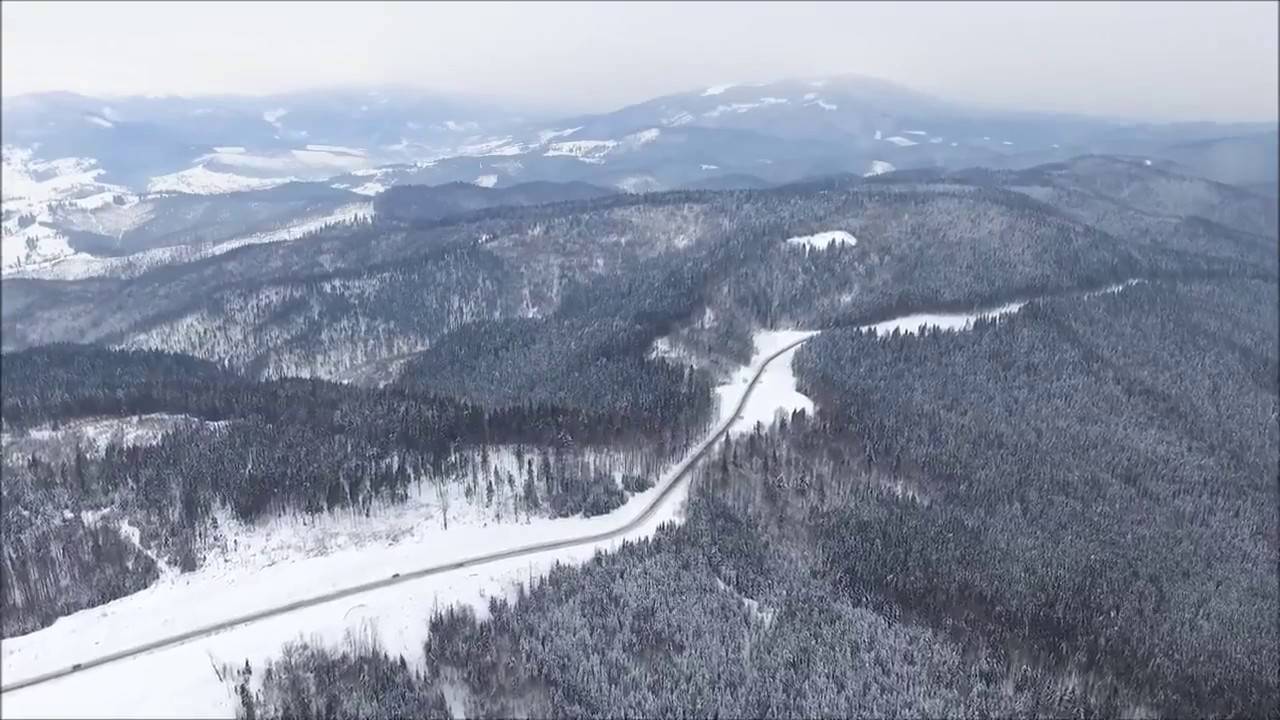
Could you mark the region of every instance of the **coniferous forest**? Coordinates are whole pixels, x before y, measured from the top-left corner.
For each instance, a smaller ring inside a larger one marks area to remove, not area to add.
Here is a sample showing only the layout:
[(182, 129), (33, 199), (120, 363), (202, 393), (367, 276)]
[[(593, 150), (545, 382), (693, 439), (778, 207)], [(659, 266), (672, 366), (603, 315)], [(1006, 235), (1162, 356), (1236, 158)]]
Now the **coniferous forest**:
[[(1266, 715), (1277, 703), (1274, 559), (1276, 548), (1276, 413), (1275, 287), (1262, 282), (1155, 284), (1080, 301), (1056, 300), (965, 332), (876, 338), (855, 330), (826, 333), (797, 356), (800, 380), (821, 402), (816, 417), (799, 413), (723, 445), (701, 467), (685, 524), (580, 567), (561, 567), (510, 602), (496, 599), (482, 622), (467, 610), (448, 609), (431, 616), (423, 672), (399, 674), (400, 693), (463, 689), (469, 714), (488, 716), (869, 716)], [(255, 713), (282, 717), (326, 697), (269, 683), (270, 692), (244, 701)], [(365, 646), (316, 663), (395, 663)], [(1135, 364), (1134, 352), (1148, 369), (1140, 378), (1123, 369)], [(1216, 318), (1238, 318), (1228, 340)], [(267, 672), (301, 672), (294, 663)]]

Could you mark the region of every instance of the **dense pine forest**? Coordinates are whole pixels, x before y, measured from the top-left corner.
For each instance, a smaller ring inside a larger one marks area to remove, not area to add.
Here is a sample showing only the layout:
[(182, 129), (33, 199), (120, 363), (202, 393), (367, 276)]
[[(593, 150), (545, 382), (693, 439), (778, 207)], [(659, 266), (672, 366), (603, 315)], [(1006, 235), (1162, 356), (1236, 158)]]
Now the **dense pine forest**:
[[(577, 568), (560, 568), (510, 602), (495, 600), (485, 621), (453, 608), (432, 615), (422, 668), (398, 674), (397, 693), (462, 695), (468, 716), (1006, 716), (1129, 715), (1265, 716), (1276, 708), (1276, 593), (1271, 564), (1276, 552), (1277, 365), (1275, 284), (1244, 281), (1139, 284), (1121, 292), (1038, 303), (997, 322), (982, 322), (970, 332), (876, 338), (855, 330), (827, 331), (798, 354), (801, 384), (820, 402), (817, 417), (798, 414), (722, 447), (703, 464), (685, 525)], [(243, 706), (260, 716), (290, 717), (335, 701), (333, 688), (284, 683), (279, 674), (311, 676), (310, 665), (397, 664), (374, 646), (327, 654), (313, 647), (295, 647), (260, 695), (246, 695)], [(355, 714), (379, 714), (376, 698), (364, 697)]]

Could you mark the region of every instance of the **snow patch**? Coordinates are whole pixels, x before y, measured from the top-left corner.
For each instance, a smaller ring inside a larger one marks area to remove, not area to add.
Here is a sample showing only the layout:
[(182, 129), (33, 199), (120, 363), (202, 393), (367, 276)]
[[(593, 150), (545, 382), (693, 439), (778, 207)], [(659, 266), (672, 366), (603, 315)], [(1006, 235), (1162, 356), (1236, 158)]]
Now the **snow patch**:
[(1146, 280), (1135, 278), (1097, 290), (1084, 293), (1082, 297), (1086, 299), (1109, 294), (1115, 294), (1134, 285), (1147, 282)]
[(543, 154), (548, 157), (563, 156), (573, 157), (586, 162), (598, 163), (603, 162), (603, 157), (618, 145), (617, 141), (611, 140), (576, 140), (551, 143)]
[(86, 120), (91, 124), (105, 128), (113, 128), (115, 124), (110, 121), (96, 115), (87, 115)]
[(996, 318), (1019, 311), (1026, 303), (1022, 302), (1013, 302), (998, 307), (976, 311), (972, 313), (920, 313), (900, 317), (878, 323), (862, 326), (861, 329), (869, 331), (877, 335), (889, 334), (895, 331), (905, 334), (916, 334), (926, 328), (933, 327), (949, 331), (969, 329), (978, 318)]
[(928, 131), (918, 130), (906, 130), (903, 134), (912, 135), (923, 136), (928, 135)]
[(669, 127), (674, 127), (691, 123), (695, 120), (694, 116), (690, 113), (686, 111), (680, 111), (672, 115), (665, 117), (661, 122), (662, 125)]
[[(355, 155), (345, 152), (335, 152), (328, 150), (316, 150), (310, 149), (296, 150), (290, 151), (294, 159), (306, 166), (329, 169), (334, 168), (349, 170), (368, 166), (368, 160), (362, 155)], [(230, 157), (239, 157), (235, 154)]]
[(529, 151), (532, 147), (519, 143), (513, 143), (510, 135), (499, 138), (491, 139), (477, 143), (460, 147), (445, 155), (447, 156), (480, 157), (497, 155), (502, 156), (518, 155)]
[(194, 261), (222, 254), (246, 245), (291, 241), (308, 235), (330, 225), (372, 217), (374, 213), (372, 203), (362, 202), (343, 206), (327, 214), (305, 218), (284, 227), (252, 234), (217, 243), (156, 248), (125, 256), (113, 257), (100, 257), (79, 253), (36, 267), (23, 266), (12, 272), (13, 276), (62, 280), (72, 280), (93, 277), (133, 278), (152, 267)]
[(559, 130), (543, 130), (538, 133), (538, 140), (539, 144), (545, 144), (553, 139), (561, 137), (567, 137), (582, 129), (582, 125), (576, 127)]
[(366, 151), (362, 149), (336, 145), (314, 144), (309, 144), (305, 146), (307, 150), (342, 154), (353, 155), (363, 157), (367, 155)]
[(917, 145), (918, 143), (910, 139), (900, 136), (893, 136), (886, 138), (886, 141), (891, 143), (900, 147), (904, 147)]
[(712, 164), (700, 164), (700, 168), (705, 171), (710, 170), (715, 170), (719, 169), (719, 166)]
[(630, 149), (634, 149), (654, 141), (660, 136), (661, 132), (659, 128), (651, 128), (628, 135), (624, 137), (624, 142)]
[[(92, 158), (67, 157), (50, 160), (38, 160), (31, 149), (5, 145), (0, 151), (0, 191), (5, 215), (29, 215), (47, 221), (52, 204), (104, 192), (128, 193), (124, 187), (101, 182), (97, 178), (104, 172)], [(7, 226), (7, 230), (16, 230)]]
[(735, 86), (734, 82), (725, 84), (717, 85), (707, 88), (702, 94), (702, 96), (713, 96), (722, 94), (727, 90)]
[(896, 169), (893, 164), (882, 160), (872, 160), (868, 171), (864, 173), (864, 177), (869, 177), (894, 171)]
[(627, 193), (633, 193), (654, 192), (662, 189), (660, 184), (654, 177), (646, 175), (632, 176), (625, 177), (615, 183), (615, 187)]
[(375, 196), (385, 191), (387, 187), (381, 183), (374, 181), (371, 181), (349, 189), (353, 192), (362, 195)]
[(769, 426), (779, 412), (789, 413), (797, 409), (812, 413), (814, 406), (811, 399), (798, 392), (794, 373), (791, 366), (796, 348), (783, 353), (765, 369), (741, 412), (732, 417), (735, 404), (749, 384), (756, 371), (767, 358), (783, 348), (816, 335), (818, 331), (792, 330), (761, 330), (753, 336), (754, 353), (751, 362), (746, 366), (739, 367), (728, 380), (715, 388), (720, 422), (731, 422), (730, 435), (740, 435), (752, 432), (758, 422)]
[(852, 234), (845, 231), (827, 231), (809, 235), (792, 237), (786, 240), (787, 245), (800, 246), (812, 249), (823, 250), (833, 245), (847, 245), (851, 247), (856, 246), (857, 240)]
[(780, 104), (785, 104), (789, 102), (787, 99), (774, 97), (762, 97), (758, 101), (741, 103), (722, 104), (713, 109), (703, 113), (703, 117), (710, 118), (714, 118), (727, 113), (744, 113), (757, 108)]
[(498, 180), (498, 176), (496, 174), (480, 175), (471, 182), (476, 185), (481, 187), (490, 188), (494, 187)]
[(276, 178), (258, 178), (211, 170), (203, 164), (175, 173), (153, 177), (148, 184), (148, 193), (181, 193), (197, 195), (210, 195), (269, 188), (296, 181), (294, 177)]
[(167, 432), (187, 423), (202, 423), (216, 427), (220, 423), (207, 423), (191, 416), (179, 414), (155, 413), (122, 417), (87, 417), (64, 422), (56, 431), (50, 423), (38, 426), (22, 434), (2, 436), (5, 449), (14, 447), (26, 452), (35, 452), (34, 444), (54, 444), (69, 448), (80, 447), (88, 454), (99, 456), (110, 446), (129, 447), (153, 445), (159, 442)]
[(216, 146), (212, 148), (215, 153), (238, 154), (242, 154), (246, 152), (246, 148), (243, 146)]
[(51, 264), (78, 254), (70, 246), (67, 237), (56, 229), (38, 222), (10, 234), (6, 232), (0, 240), (0, 255), (2, 272), (7, 275), (19, 270)]
[(139, 202), (139, 198), (133, 194), (106, 191), (71, 200), (70, 204), (79, 209), (88, 212), (92, 212), (109, 206), (122, 207), (129, 207)]

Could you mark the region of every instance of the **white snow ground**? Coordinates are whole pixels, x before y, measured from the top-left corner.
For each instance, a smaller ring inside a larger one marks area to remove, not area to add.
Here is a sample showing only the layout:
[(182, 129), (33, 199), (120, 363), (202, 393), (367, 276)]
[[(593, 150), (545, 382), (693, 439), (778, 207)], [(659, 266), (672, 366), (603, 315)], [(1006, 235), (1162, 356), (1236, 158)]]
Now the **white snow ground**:
[(857, 240), (851, 233), (844, 231), (827, 231), (810, 235), (791, 237), (786, 240), (787, 244), (797, 246), (802, 246), (806, 248), (821, 250), (825, 249), (832, 245), (841, 245), (856, 246)]

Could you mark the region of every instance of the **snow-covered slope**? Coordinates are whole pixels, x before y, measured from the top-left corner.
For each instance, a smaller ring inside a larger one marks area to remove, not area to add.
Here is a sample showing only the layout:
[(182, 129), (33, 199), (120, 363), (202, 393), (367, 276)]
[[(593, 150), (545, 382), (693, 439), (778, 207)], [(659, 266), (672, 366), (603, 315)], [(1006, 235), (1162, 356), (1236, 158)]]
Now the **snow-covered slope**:
[(37, 265), (20, 265), (10, 269), (6, 263), (6, 275), (15, 277), (72, 280), (94, 277), (133, 277), (147, 270), (164, 265), (193, 261), (225, 253), (246, 245), (293, 241), (330, 225), (371, 217), (374, 212), (371, 202), (347, 204), (330, 212), (300, 218), (282, 227), (250, 234), (221, 242), (156, 248), (124, 256), (100, 257), (84, 253), (71, 253)]
[(90, 211), (111, 205), (121, 205), (136, 202), (136, 198), (123, 187), (102, 182), (97, 178), (104, 173), (93, 159), (72, 157), (47, 160), (37, 158), (30, 149), (5, 145), (0, 152), (0, 189), (2, 193), (3, 220), (0, 224), (0, 244), (3, 260), (0, 270), (6, 274), (18, 269), (39, 267), (75, 255), (67, 237), (52, 221), (57, 208)]
[(50, 203), (95, 195), (105, 192), (127, 192), (122, 187), (101, 182), (98, 178), (105, 172), (92, 158), (66, 157), (49, 160), (38, 158), (31, 149), (7, 145), (0, 149), (0, 188), (6, 212), (31, 213), (46, 208)]
[(182, 171), (154, 177), (148, 185), (148, 192), (155, 193), (219, 194), (224, 193), (268, 188), (297, 180), (293, 177), (273, 178), (259, 178), (212, 170), (202, 164)]
[(72, 257), (76, 254), (69, 244), (66, 236), (57, 230), (42, 223), (38, 222), (10, 232), (8, 223), (5, 223), (5, 231), (0, 240), (0, 249), (3, 259), (2, 270), (6, 275), (21, 269), (43, 267), (55, 262)]

